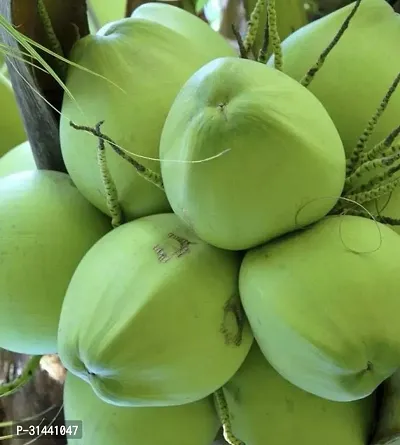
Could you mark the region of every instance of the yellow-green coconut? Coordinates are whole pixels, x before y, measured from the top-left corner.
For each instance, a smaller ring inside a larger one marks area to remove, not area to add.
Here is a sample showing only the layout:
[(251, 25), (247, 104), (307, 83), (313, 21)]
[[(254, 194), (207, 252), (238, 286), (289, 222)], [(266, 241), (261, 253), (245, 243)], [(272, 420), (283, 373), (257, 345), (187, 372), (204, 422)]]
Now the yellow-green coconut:
[(60, 357), (66, 369), (90, 383), (97, 395), (106, 402), (121, 406), (170, 406), (194, 402), (208, 396), (228, 381), (238, 369), (249, 351), (253, 338), (240, 304), (238, 293), (238, 276), (241, 258), (238, 253), (218, 249), (202, 242), (174, 213), (144, 217), (123, 225), (109, 233), (93, 246), (80, 263), (69, 285), (61, 312), (58, 339)]
[(84, 255), (94, 243), (109, 231), (111, 227), (110, 220), (83, 198), (66, 173), (40, 170), (32, 170), (12, 174), (0, 179), (0, 347), (19, 353), (28, 354), (49, 354), (57, 352), (57, 334), (59, 318), (63, 299), (73, 273)]
[(152, 407), (130, 408), (113, 406), (99, 399), (93, 391), (89, 384), (71, 373), (67, 373), (64, 389), (64, 410), (65, 418), (71, 422), (70, 434), (68, 440), (68, 445), (133, 445), (210, 445), (215, 437), (220, 425), (213, 404), (212, 398), (203, 399), (194, 403), (171, 407)]
[[(135, 160), (159, 173), (159, 145), (162, 128), (172, 102), (186, 80), (202, 65), (218, 57), (232, 54), (232, 49), (222, 36), (218, 36), (221, 45), (202, 47), (169, 28), (158, 23), (139, 18), (127, 18), (106, 25), (95, 34), (87, 36), (77, 42), (70, 55), (71, 61), (86, 69), (69, 65), (66, 86), (72, 95), (65, 94), (62, 105), (62, 115), (60, 125), (60, 137), (62, 153), (68, 172), (82, 194), (100, 210), (110, 215), (107, 205), (106, 194), (97, 158), (99, 141), (97, 137), (70, 127), (70, 120), (79, 125), (95, 126), (101, 121), (105, 121), (100, 130), (129, 153), (138, 155)], [(118, 194), (118, 199), (126, 220), (171, 210), (164, 192), (139, 175), (135, 168), (119, 156), (107, 144), (106, 153), (108, 168)]]
[(335, 402), (313, 395), (298, 388), (290, 383), (277, 373), (264, 357), (256, 343), (254, 343), (251, 350), (242, 366), (234, 376), (223, 388), (229, 411), (233, 434), (247, 445), (264, 445), (268, 444), (279, 445), (367, 445), (374, 426), (375, 410), (375, 394), (362, 400), (347, 403)]

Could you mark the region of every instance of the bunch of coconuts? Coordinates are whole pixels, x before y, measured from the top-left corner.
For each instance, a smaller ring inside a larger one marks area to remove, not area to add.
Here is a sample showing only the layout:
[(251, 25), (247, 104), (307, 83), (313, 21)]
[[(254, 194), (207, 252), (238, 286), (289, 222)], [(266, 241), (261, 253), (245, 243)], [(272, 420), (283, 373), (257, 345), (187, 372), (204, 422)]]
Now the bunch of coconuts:
[[(400, 17), (385, 0), (359, 0), (299, 30), (280, 43), (273, 0), (257, 2), (245, 40), (239, 37), (240, 56), (223, 38), (195, 16), (168, 4), (149, 3), (139, 7), (129, 18), (109, 23), (96, 33), (78, 40), (71, 55), (60, 126), (61, 149), (68, 174), (35, 169), (27, 144), (0, 158), (0, 347), (33, 356), (57, 353), (68, 372), (64, 390), (65, 418), (83, 420), (83, 434), (79, 440), (71, 430), (69, 444), (210, 445), (221, 425), (228, 444), (263, 445), (363, 445), (392, 442), (400, 432), (400, 325), (397, 320), (400, 307), (400, 136), (400, 57)], [(268, 43), (273, 55), (267, 62), (264, 49), (254, 58), (249, 58), (263, 7), (267, 12)]]

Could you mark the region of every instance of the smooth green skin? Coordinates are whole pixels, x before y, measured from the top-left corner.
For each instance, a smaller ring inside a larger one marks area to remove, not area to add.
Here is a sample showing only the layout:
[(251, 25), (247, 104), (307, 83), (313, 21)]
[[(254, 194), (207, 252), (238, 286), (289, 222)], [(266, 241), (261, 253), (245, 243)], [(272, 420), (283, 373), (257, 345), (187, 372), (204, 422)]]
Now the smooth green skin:
[(37, 168), (34, 160), (29, 141), (25, 141), (12, 149), (0, 158), (0, 177), (2, 177), (15, 173), (28, 170), (34, 170)]
[[(254, 61), (227, 57), (210, 62), (195, 73), (182, 89), (173, 104), (163, 130), (160, 147), (161, 167), (165, 190), (172, 208), (203, 240), (220, 248), (238, 250), (253, 247), (294, 229), (300, 224), (305, 225), (318, 220), (331, 210), (342, 190), (345, 176), (345, 155), (339, 135), (326, 111), (313, 95), (288, 76)], [(216, 156), (227, 149), (231, 151), (210, 161), (173, 163), (169, 160), (197, 161)]]
[(198, 17), (172, 4), (150, 2), (142, 4), (132, 13), (131, 17), (145, 19), (162, 25), (180, 34), (185, 38), (190, 39), (191, 43), (203, 51), (207, 52), (211, 49), (227, 56), (236, 56), (237, 52), (224, 37), (214, 30), (205, 22)]
[[(60, 135), (62, 153), (68, 172), (83, 195), (104, 213), (109, 214), (97, 159), (98, 139), (92, 135), (72, 128), (69, 124), (70, 120), (80, 125), (94, 126), (101, 120), (105, 121), (102, 131), (128, 152), (159, 159), (159, 141), (163, 125), (171, 104), (182, 85), (202, 65), (213, 59), (230, 53), (230, 48), (223, 50), (211, 47), (203, 50), (179, 34), (159, 24), (141, 19), (129, 18), (106, 26), (94, 36), (87, 36), (76, 44), (70, 57), (72, 61), (106, 77), (115, 84), (71, 66), (65, 84), (75, 97), (75, 103), (65, 94), (63, 102)], [(140, 176), (132, 165), (117, 155), (107, 145), (107, 158), (109, 170), (118, 190), (119, 200), (127, 221), (140, 217), (171, 210), (164, 192)], [(136, 160), (155, 171), (160, 172), (160, 162), (136, 157)]]
[(17, 145), (25, 141), (27, 138), (19, 111), (16, 100), (10, 81), (6, 78), (4, 74), (0, 73), (0, 151), (0, 157)]
[[(219, 250), (208, 245), (196, 237), (173, 213), (145, 217), (123, 225), (109, 233), (92, 248), (78, 266), (67, 291), (62, 310), (59, 328), (59, 355), (65, 367), (90, 383), (99, 397), (109, 403), (122, 406), (170, 406), (193, 402), (208, 396), (229, 380), (241, 365), (250, 348), (253, 338), (245, 318), (241, 345), (236, 345), (231, 339), (239, 330), (233, 314), (223, 309), (230, 298), (238, 295), (237, 280), (241, 257), (238, 253)], [(157, 251), (161, 246), (170, 255), (177, 251), (180, 244), (169, 236), (170, 232), (190, 241), (189, 252), (179, 257), (174, 255), (168, 262), (159, 262)]]
[[(337, 127), (348, 155), (352, 152), (360, 136), (400, 70), (400, 60), (398, 56), (398, 43), (400, 39), (400, 15), (394, 12), (385, 0), (363, 0), (357, 12), (342, 38), (332, 51), (326, 60), (323, 67), (315, 77), (309, 88), (323, 104), (331, 116)], [(297, 80), (301, 79), (331, 41), (354, 6), (353, 3), (300, 29), (285, 40), (282, 45), (284, 61), (284, 72)], [(372, 147), (385, 137), (399, 125), (400, 103), (400, 89), (398, 89), (392, 98), (389, 106), (381, 118), (367, 146)], [(273, 57), (267, 63), (273, 66)]]
[(220, 425), (211, 398), (181, 406), (149, 408), (122, 408), (105, 403), (98, 398), (87, 383), (71, 373), (67, 373), (64, 389), (64, 410), (66, 419), (82, 421), (83, 427), (82, 439), (74, 438), (69, 441), (68, 445), (108, 445), (112, 444), (125, 445), (135, 444), (140, 445), (188, 445), (188, 440), (191, 445), (211, 445), (218, 431)]
[(362, 398), (372, 393), (380, 383), (391, 375), (400, 365), (400, 327), (397, 318), (400, 307), (398, 275), (400, 271), (400, 237), (388, 227), (365, 218), (350, 216), (329, 216), (308, 229), (290, 235), (248, 252), (241, 266), (239, 284), (241, 299), (255, 337), (266, 358), (282, 376), (297, 386), (318, 396), (337, 401), (350, 401)]
[(110, 230), (111, 226), (109, 219), (87, 202), (81, 195), (66, 174), (50, 171), (39, 170), (16, 173), (0, 179), (0, 225), (1, 229), (0, 248), (0, 347), (19, 353), (36, 355), (57, 353), (57, 331), (62, 302), (69, 282), (75, 269), (85, 253), (97, 240)]
[(268, 444), (279, 445), (367, 445), (374, 419), (375, 403), (375, 395), (358, 401), (346, 403), (330, 401), (313, 395), (300, 389), (281, 377), (268, 362), (262, 354), (258, 346), (254, 343), (245, 361), (239, 370), (229, 382), (222, 388), (228, 405), (233, 433), (247, 445), (264, 445)]

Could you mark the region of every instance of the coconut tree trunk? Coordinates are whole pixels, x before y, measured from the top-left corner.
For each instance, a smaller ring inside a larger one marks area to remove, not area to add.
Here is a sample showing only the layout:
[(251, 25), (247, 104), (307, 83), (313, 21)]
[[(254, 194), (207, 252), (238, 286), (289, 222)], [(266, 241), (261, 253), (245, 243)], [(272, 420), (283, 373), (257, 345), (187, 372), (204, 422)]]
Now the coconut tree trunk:
[[(32, 65), (25, 63), (26, 58), (18, 58), (10, 56), (6, 61), (10, 78), (15, 94), (25, 128), (33, 153), (38, 168), (65, 171), (65, 166), (62, 159), (58, 133), (58, 128), (63, 92), (62, 88), (52, 75), (37, 69), (32, 69)], [(70, 0), (66, 2), (62, 0), (42, 0), (49, 16), (50, 26), (45, 26), (43, 18), (38, 7), (39, 2), (30, 0), (0, 0), (0, 14), (6, 18), (9, 23), (17, 27), (20, 32), (35, 41), (67, 58), (70, 50), (77, 39), (89, 33), (86, 4), (86, 0)], [(66, 65), (58, 59), (38, 50), (42, 57), (61, 79), (65, 80)], [(21, 56), (21, 48), (17, 42), (6, 29), (0, 28), (0, 40), (15, 51), (15, 54)], [(60, 44), (60, 48), (54, 48), (52, 44), (55, 40)]]
[[(40, 370), (35, 375), (31, 381), (17, 392), (11, 395), (0, 399), (0, 410), (1, 422), (10, 421), (20, 422), (25, 419), (33, 417), (41, 413), (45, 413), (37, 419), (44, 419), (42, 425), (53, 425), (59, 427), (64, 424), (64, 419), (62, 409), (62, 377), (61, 381), (55, 380), (46, 370)], [(29, 357), (24, 355), (17, 354), (1, 349), (0, 352), (0, 381), (5, 381), (13, 379), (17, 374)], [(34, 441), (38, 445), (65, 445), (67, 442), (65, 438), (59, 437), (43, 436)], [(22, 445), (32, 440), (32, 437), (23, 438), (20, 436), (12, 439), (7, 442), (10, 445)], [(15, 426), (4, 428), (0, 431), (0, 436), (5, 436), (15, 433)], [(36, 420), (27, 422), (26, 425), (33, 424)]]

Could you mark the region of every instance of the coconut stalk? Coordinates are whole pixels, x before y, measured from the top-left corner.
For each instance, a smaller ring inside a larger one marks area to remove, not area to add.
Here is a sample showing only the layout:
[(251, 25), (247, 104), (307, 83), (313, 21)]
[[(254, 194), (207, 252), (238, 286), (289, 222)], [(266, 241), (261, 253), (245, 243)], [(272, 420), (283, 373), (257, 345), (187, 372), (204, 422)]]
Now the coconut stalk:
[[(275, 0), (275, 7), (278, 20), (277, 24), (280, 38), (282, 40), (291, 34), (295, 31), (308, 23), (308, 19), (305, 7), (305, 0)], [(267, 20), (267, 2), (264, 2), (264, 4), (260, 9), (259, 20), (259, 24), (254, 42), (252, 48), (254, 56), (257, 57), (264, 43), (265, 27)], [(243, 0), (246, 13), (246, 20), (251, 21), (251, 15), (257, 3), (257, 0)]]

